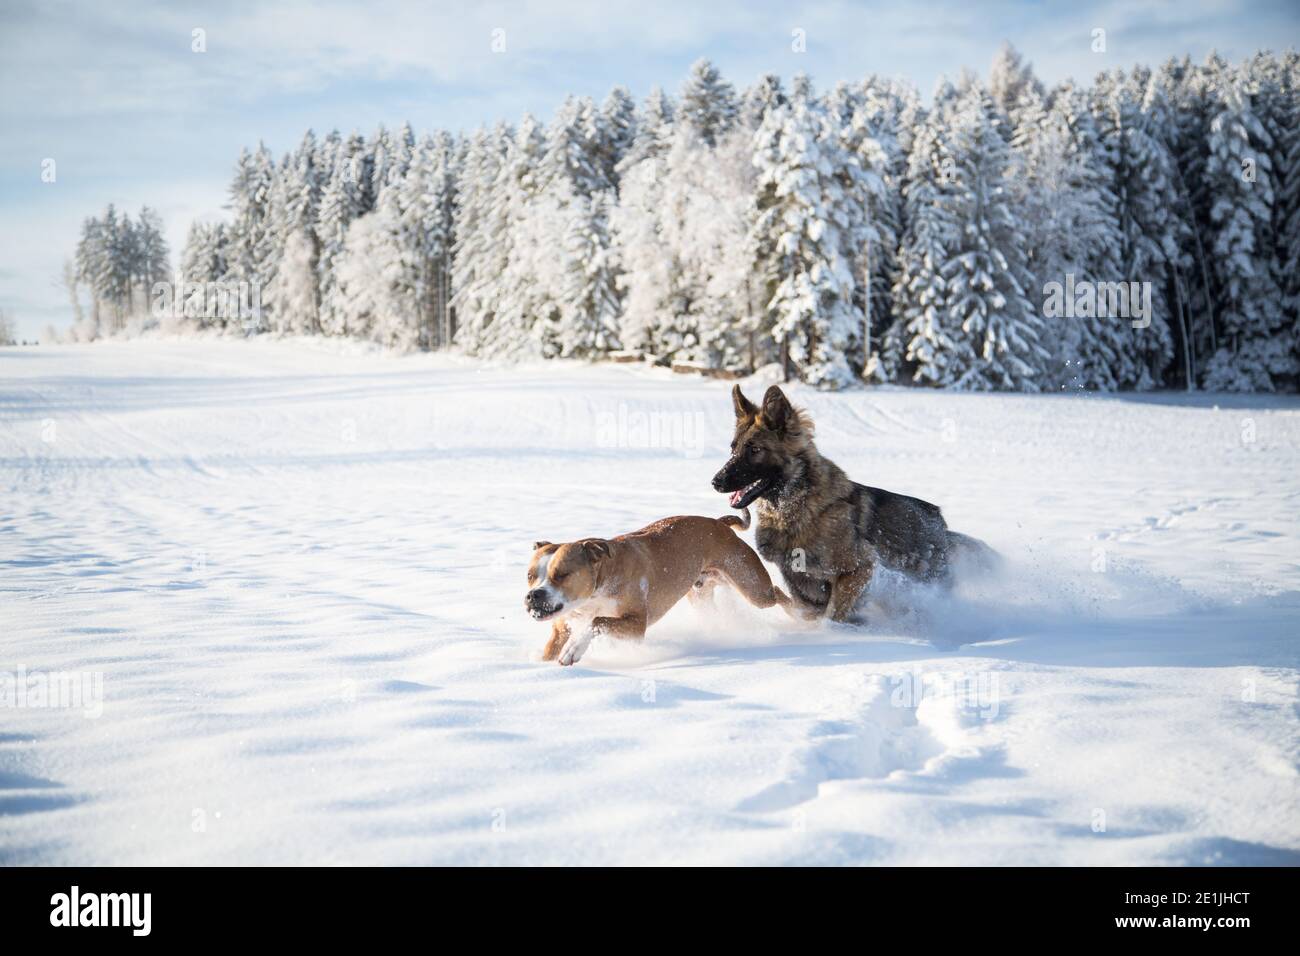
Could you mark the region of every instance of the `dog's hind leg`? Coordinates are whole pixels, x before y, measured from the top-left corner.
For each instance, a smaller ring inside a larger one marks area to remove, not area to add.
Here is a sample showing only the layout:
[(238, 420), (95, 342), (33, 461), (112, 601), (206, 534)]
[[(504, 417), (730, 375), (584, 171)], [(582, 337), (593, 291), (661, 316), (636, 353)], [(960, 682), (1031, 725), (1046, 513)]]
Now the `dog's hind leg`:
[(710, 569), (703, 570), (699, 577), (687, 593), (688, 598), (693, 606), (701, 610), (712, 608), (714, 604), (714, 593), (720, 578), (720, 574)]
[(842, 622), (849, 620), (859, 599), (870, 583), (874, 569), (873, 564), (867, 563), (850, 572), (838, 576), (833, 580), (830, 598), (826, 612), (833, 621)]
[(989, 573), (997, 570), (1002, 562), (1001, 556), (991, 547), (981, 540), (971, 536), (946, 530), (947, 553), (949, 566), (956, 564), (964, 571), (974, 570), (980, 573)]
[(788, 609), (791, 603), (789, 596), (779, 588), (774, 586), (766, 569), (758, 555), (742, 542), (737, 542), (742, 546), (730, 549), (717, 568), (722, 577), (756, 607), (767, 608), (777, 605)]

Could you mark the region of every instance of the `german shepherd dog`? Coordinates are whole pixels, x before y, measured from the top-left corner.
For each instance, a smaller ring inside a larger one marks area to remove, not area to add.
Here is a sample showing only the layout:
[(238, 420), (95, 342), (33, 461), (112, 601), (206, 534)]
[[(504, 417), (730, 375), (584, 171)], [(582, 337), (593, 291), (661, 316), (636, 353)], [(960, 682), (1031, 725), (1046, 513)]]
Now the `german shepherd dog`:
[(742, 509), (757, 500), (756, 548), (761, 556), (779, 566), (796, 610), (807, 619), (829, 616), (833, 621), (848, 621), (879, 564), (903, 573), (915, 580), (950, 585), (953, 559), (967, 552), (987, 567), (995, 563), (996, 553), (981, 541), (949, 530), (939, 507), (923, 500), (852, 482), (841, 468), (819, 453), (813, 441), (813, 424), (806, 412), (794, 408), (778, 386), (769, 387), (760, 406), (753, 405), (736, 385), (732, 393), (736, 422), (730, 458), (712, 480), (714, 490), (731, 493), (730, 506)]

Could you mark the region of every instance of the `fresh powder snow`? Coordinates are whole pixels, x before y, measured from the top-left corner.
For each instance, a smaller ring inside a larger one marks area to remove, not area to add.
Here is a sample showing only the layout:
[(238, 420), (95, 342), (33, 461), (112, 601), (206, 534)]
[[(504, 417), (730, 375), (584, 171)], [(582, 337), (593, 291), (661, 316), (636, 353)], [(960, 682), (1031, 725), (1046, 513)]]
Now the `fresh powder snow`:
[[(0, 692), (0, 862), (8, 864), (762, 864), (1294, 864), (1300, 861), (1297, 682), (1300, 605), (1300, 399), (1274, 396), (965, 394), (881, 388), (831, 394), (796, 385), (789, 394), (816, 419), (818, 447), (859, 481), (938, 502), (954, 529), (984, 538), (1005, 557), (1002, 572), (945, 595), (878, 576), (864, 626), (802, 626), (725, 594), (711, 618), (682, 602), (637, 645), (598, 640), (574, 668), (539, 661), (547, 630), (524, 613), (525, 571), (534, 540), (615, 535), (672, 514), (727, 514), (708, 480), (726, 457), (732, 421), (728, 384), (639, 366), (554, 362), (501, 366), (436, 353), (400, 357), (322, 341), (153, 340), (0, 351)], [(771, 380), (741, 382), (754, 398)]]

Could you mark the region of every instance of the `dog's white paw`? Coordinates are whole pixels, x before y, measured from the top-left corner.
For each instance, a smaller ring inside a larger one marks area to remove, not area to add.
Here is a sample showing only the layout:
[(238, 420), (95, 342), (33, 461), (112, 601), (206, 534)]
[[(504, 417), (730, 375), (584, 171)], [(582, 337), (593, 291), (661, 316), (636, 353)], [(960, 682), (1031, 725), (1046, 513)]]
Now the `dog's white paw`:
[(558, 658), (558, 663), (563, 666), (568, 666), (577, 662), (587, 650), (592, 638), (590, 634), (572, 636), (562, 649)]

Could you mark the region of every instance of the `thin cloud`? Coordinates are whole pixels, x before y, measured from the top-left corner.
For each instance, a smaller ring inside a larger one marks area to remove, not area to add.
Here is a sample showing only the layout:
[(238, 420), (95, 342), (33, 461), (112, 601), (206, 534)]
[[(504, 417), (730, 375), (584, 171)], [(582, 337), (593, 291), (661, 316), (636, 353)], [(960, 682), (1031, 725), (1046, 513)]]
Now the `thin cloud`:
[[(696, 58), (708, 55), (737, 86), (765, 73), (807, 72), (823, 87), (870, 73), (908, 78), (926, 95), (939, 74), (957, 75), (965, 65), (983, 73), (1002, 39), (1013, 42), (1049, 84), (1069, 77), (1088, 83), (1099, 70), (1189, 54), (1199, 61), (1212, 47), (1234, 60), (1261, 48), (1285, 49), (1300, 40), (1300, 14), (1288, 2), (1082, 3), (1063, 5), (1006, 1), (976, 5), (950, 0), (926, 4), (681, 2), (612, 4), (588, 0), (549, 3), (305, 2), (216, 4), (140, 2), (124, 8), (92, 2), (20, 2), (0, 8), (0, 217), (0, 255), (22, 274), (0, 278), (0, 307), (38, 308), (50, 315), (65, 307), (53, 281), (74, 244), (80, 219), (112, 201), (133, 209), (145, 200), (163, 212), (173, 244), (182, 242), (190, 217), (218, 215), (227, 177), (240, 148), (265, 140), (276, 152), (291, 148), (306, 128), (368, 131), (410, 119), (415, 129), (465, 129), (530, 112), (545, 118), (569, 92), (599, 96), (618, 83), (643, 96), (654, 83), (675, 90)], [(48, 157), (58, 160), (58, 184), (39, 182), (40, 162)], [(192, 30), (206, 30), (207, 53), (191, 53)], [(1107, 30), (1106, 53), (1091, 51), (1092, 29)], [(795, 28), (806, 32), (808, 53), (795, 53), (790, 43)], [(496, 29), (504, 30), (505, 53), (494, 53), (491, 44)]]

